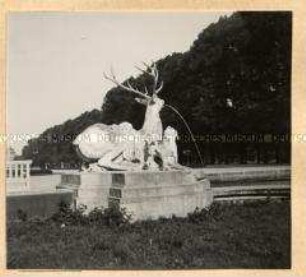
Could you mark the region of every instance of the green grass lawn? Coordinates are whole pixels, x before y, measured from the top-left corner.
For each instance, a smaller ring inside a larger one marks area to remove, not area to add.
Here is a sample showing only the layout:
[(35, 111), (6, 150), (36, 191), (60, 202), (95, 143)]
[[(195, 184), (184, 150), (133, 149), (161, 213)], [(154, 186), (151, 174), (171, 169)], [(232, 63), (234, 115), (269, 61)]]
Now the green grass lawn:
[(14, 222), (9, 222), (7, 232), (7, 268), (48, 269), (175, 269), (200, 268), (290, 268), (291, 245), (290, 232), (290, 201), (272, 202), (258, 202), (239, 204), (225, 204), (213, 205), (209, 212), (197, 212), (186, 218), (161, 219), (154, 221), (147, 221), (123, 224), (119, 226), (108, 226), (93, 223), (69, 224), (63, 227), (62, 223), (53, 220)]

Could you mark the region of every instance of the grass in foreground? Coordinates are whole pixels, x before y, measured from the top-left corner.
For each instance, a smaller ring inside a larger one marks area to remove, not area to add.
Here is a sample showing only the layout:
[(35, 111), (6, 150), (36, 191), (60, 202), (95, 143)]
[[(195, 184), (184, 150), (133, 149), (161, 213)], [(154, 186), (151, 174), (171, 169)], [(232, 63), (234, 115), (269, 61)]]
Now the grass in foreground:
[(81, 221), (68, 221), (64, 224), (60, 215), (58, 220), (51, 219), (42, 221), (8, 222), (7, 239), (7, 268), (42, 269), (169, 269), (206, 268), (290, 268), (290, 205), (288, 201), (281, 202), (259, 202), (227, 205), (223, 204), (213, 205), (209, 211), (197, 211), (184, 218), (161, 219), (154, 221), (147, 221), (131, 223), (113, 224), (109, 220), (106, 225), (105, 220)]

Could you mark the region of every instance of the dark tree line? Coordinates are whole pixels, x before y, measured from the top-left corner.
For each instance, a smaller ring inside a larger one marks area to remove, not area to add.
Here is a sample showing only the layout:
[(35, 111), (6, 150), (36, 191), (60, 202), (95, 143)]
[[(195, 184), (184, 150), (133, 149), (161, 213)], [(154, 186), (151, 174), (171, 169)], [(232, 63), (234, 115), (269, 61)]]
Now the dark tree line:
[[(174, 53), (156, 62), (164, 85), (160, 95), (167, 103), (179, 110), (188, 123), (197, 140), (202, 154), (207, 164), (224, 163), (290, 163), (290, 143), (288, 139), (277, 140), (280, 136), (288, 138), (291, 128), (290, 121), (291, 113), (290, 109), (291, 87), (290, 81), (291, 71), (291, 12), (238, 12), (229, 17), (221, 17), (218, 22), (210, 25), (200, 33), (188, 51), (184, 53)], [(120, 88), (116, 87), (107, 92), (101, 111), (96, 110), (82, 114), (81, 116), (45, 131), (41, 136), (78, 134), (91, 124), (98, 122), (109, 124), (130, 121), (137, 130), (143, 124), (144, 108), (134, 100), (134, 95), (123, 92)], [(36, 164), (46, 163), (71, 162), (76, 163), (80, 162), (69, 140), (62, 143), (49, 143), (40, 138), (30, 141), (22, 153), (27, 158), (32, 158)], [(195, 164), (199, 163), (193, 143), (186, 128), (178, 116), (169, 109), (164, 108), (161, 113), (162, 120), (165, 126), (170, 125), (177, 129), (179, 134), (178, 146), (181, 162)], [(129, 78), (130, 83), (142, 90), (145, 83), (150, 88), (150, 83), (146, 75), (142, 74), (136, 78)], [(266, 135), (264, 140), (248, 139), (250, 135), (259, 136)], [(240, 139), (227, 139), (238, 135)]]

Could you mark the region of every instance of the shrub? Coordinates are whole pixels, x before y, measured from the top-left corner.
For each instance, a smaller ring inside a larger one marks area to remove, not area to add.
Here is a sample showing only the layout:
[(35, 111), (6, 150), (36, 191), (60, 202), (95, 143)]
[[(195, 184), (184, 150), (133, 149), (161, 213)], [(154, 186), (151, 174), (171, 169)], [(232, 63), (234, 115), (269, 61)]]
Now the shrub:
[(123, 224), (129, 223), (131, 220), (131, 215), (127, 212), (125, 208), (121, 208), (114, 206), (113, 207), (102, 209), (104, 208), (96, 208), (89, 213), (88, 216), (89, 222), (94, 224), (110, 226), (119, 226)]
[(71, 225), (82, 224), (87, 223), (87, 219), (85, 214), (86, 208), (86, 206), (80, 206), (76, 209), (72, 209), (70, 205), (62, 201), (59, 205), (59, 211), (52, 215), (51, 220), (52, 220), (59, 223), (67, 225)]
[(27, 221), (28, 217), (26, 212), (20, 209), (18, 209), (17, 212), (17, 216), (18, 220), (22, 221), (24, 221), (22, 222)]
[(213, 203), (210, 207), (206, 208), (200, 209), (197, 207), (194, 211), (193, 213), (188, 213), (187, 218), (189, 222), (194, 223), (199, 223), (204, 222), (210, 220), (219, 220), (221, 217), (223, 212), (222, 211), (222, 206), (221, 204)]
[(201, 210), (197, 207), (192, 213), (188, 213), (187, 217), (189, 222), (194, 223), (199, 223), (204, 221), (207, 220), (208, 213), (208, 209), (201, 209)]
[(131, 215), (127, 212), (125, 208), (114, 207), (108, 208), (96, 208), (91, 211), (87, 214), (85, 213), (87, 208), (83, 205), (76, 208), (77, 209), (72, 209), (67, 203), (61, 202), (59, 206), (59, 211), (54, 214), (50, 219), (61, 224), (70, 225), (80, 225), (78, 224), (85, 225), (90, 224), (94, 225), (115, 226), (121, 226), (122, 224), (129, 223), (131, 219)]

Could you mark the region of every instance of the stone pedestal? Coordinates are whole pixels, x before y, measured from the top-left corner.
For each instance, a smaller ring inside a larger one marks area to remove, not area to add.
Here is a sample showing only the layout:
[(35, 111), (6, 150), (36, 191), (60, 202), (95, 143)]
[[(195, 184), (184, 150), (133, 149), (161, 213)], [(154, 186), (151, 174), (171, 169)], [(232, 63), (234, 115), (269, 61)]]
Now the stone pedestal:
[(57, 190), (69, 190), (74, 192), (75, 198), (75, 206), (84, 205), (87, 207), (87, 212), (97, 207), (108, 208), (108, 198), (111, 185), (112, 181), (112, 174), (108, 172), (102, 173), (95, 173), (91, 172), (89, 173), (66, 173), (61, 175), (61, 183), (57, 186)]
[(209, 181), (205, 179), (197, 181), (191, 171), (153, 171), (121, 172), (81, 173), (77, 175), (65, 175), (62, 176), (62, 184), (58, 187), (63, 188), (74, 187), (77, 198), (77, 204), (84, 204), (90, 210), (96, 207), (108, 207), (112, 205), (116, 205), (126, 208), (129, 213), (132, 213), (134, 220), (143, 219), (155, 219), (159, 217), (169, 217), (174, 214), (177, 216), (186, 216), (189, 212), (193, 212), (197, 207), (201, 209), (208, 206), (212, 203), (213, 199)]

